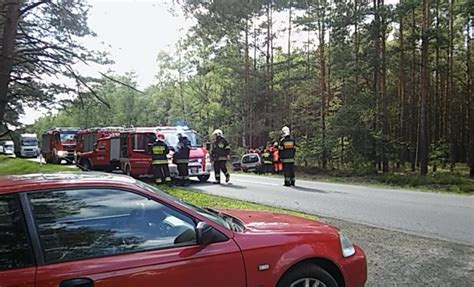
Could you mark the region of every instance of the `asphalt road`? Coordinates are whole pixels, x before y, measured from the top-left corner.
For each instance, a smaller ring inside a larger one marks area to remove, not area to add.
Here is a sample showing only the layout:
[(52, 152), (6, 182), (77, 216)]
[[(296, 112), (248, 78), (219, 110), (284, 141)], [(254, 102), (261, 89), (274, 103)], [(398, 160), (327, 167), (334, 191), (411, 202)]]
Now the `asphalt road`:
[(405, 232), (432, 238), (467, 244), (474, 245), (474, 197), (425, 192), (389, 189), (342, 184), (297, 180), (296, 187), (284, 187), (282, 178), (237, 174), (231, 174), (231, 184), (214, 185), (210, 183), (192, 185), (194, 189), (210, 194), (234, 198), (291, 209), (294, 209), (322, 216)]

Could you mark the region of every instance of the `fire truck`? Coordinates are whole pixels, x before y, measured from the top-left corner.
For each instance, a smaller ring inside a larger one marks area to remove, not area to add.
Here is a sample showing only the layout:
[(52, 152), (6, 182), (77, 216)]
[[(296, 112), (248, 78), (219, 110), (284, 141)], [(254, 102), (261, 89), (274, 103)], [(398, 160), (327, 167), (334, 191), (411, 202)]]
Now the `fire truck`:
[(120, 167), (123, 173), (135, 177), (150, 177), (152, 173), (151, 167), (152, 157), (149, 149), (156, 139), (156, 128), (129, 128), (131, 129), (126, 129), (120, 132)]
[[(209, 179), (212, 167), (209, 154), (206, 148), (203, 144), (200, 135), (194, 130), (186, 126), (160, 126), (155, 128), (165, 135), (165, 141), (172, 150), (176, 149), (178, 145), (178, 138), (177, 134), (180, 133), (186, 136), (190, 140), (192, 147), (190, 152), (190, 156), (188, 168), (190, 177), (197, 177), (202, 183)], [(178, 176), (177, 166), (170, 161), (169, 165), (171, 177)]]
[(65, 128), (54, 128), (46, 131), (42, 136), (42, 140), (41, 153), (46, 162), (49, 163), (60, 164), (62, 160), (66, 160), (69, 163), (73, 163), (75, 155), (76, 139), (78, 128), (67, 127)]
[(189, 169), (189, 173), (190, 177), (197, 177), (202, 183), (209, 179), (212, 167), (207, 149), (203, 145), (199, 134), (195, 131), (187, 127), (160, 126), (158, 127), (134, 128), (125, 130), (121, 132), (120, 141), (120, 165), (124, 174), (136, 177), (148, 177), (152, 175), (151, 165), (152, 157), (151, 159), (150, 148), (156, 138), (156, 133), (160, 132), (164, 134), (166, 142), (172, 151), (168, 156), (170, 172), (172, 177), (178, 176), (177, 166), (172, 163), (172, 155), (178, 144), (178, 139), (177, 134), (181, 133), (187, 136), (193, 146), (190, 152)]
[(83, 170), (91, 170), (106, 171), (110, 172), (119, 168), (120, 168), (120, 132), (124, 128), (116, 127), (107, 127), (105, 128), (92, 128), (79, 130), (77, 134), (76, 157), (76, 165)]

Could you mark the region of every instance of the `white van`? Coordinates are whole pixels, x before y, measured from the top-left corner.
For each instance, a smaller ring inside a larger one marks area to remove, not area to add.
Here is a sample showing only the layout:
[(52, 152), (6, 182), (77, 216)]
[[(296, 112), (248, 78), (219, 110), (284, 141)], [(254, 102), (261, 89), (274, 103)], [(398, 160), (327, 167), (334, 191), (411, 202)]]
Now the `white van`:
[(3, 146), (4, 151), (3, 151), (5, 155), (14, 155), (14, 142), (12, 141), (4, 141)]
[(20, 136), (19, 145), (20, 145), (19, 149), (19, 153), (21, 157), (37, 157), (39, 154), (38, 139), (36, 134), (21, 134)]

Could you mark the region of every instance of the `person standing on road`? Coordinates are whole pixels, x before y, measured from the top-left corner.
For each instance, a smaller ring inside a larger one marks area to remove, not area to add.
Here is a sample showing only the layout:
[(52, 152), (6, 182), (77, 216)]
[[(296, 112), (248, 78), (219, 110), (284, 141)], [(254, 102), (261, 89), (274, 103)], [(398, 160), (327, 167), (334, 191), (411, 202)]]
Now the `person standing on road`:
[(190, 183), (189, 178), (189, 169), (188, 171), (189, 158), (191, 147), (191, 143), (187, 137), (182, 133), (178, 133), (178, 144), (177, 149), (173, 156), (173, 162), (177, 165), (178, 173), (179, 173), (178, 178), (178, 185), (189, 186)]
[(230, 175), (227, 169), (226, 164), (230, 154), (230, 147), (226, 139), (224, 138), (222, 130), (216, 129), (212, 134), (215, 138), (212, 144), (211, 149), (211, 158), (214, 162), (214, 166), (215, 178), (214, 184), (220, 184), (220, 172), (222, 171), (226, 178), (226, 182), (230, 182)]
[(272, 158), (271, 147), (267, 147), (262, 154), (263, 166), (263, 170), (264, 174), (268, 173), (272, 173), (272, 166), (273, 162)]
[(283, 165), (284, 181), (284, 186), (295, 186), (295, 175), (294, 170), (295, 156), (296, 148), (295, 141), (290, 134), (290, 130), (286, 125), (282, 129), (282, 138), (279, 144), (279, 158)]
[(159, 184), (166, 183), (167, 185), (171, 185), (171, 180), (167, 156), (169, 152), (169, 149), (167, 145), (164, 140), (164, 135), (161, 133), (157, 133), (155, 142), (151, 147), (152, 161), (153, 175), (155, 183)]
[(274, 169), (274, 173), (279, 174), (280, 174), (283, 168), (279, 158), (279, 143), (277, 142), (275, 142), (272, 150), (273, 162)]

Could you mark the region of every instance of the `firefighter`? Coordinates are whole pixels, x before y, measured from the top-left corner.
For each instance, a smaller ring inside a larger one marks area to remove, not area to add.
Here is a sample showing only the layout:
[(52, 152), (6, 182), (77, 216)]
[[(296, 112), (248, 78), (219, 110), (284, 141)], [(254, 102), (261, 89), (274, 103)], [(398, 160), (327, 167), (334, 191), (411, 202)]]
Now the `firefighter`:
[(189, 178), (189, 169), (188, 171), (189, 158), (191, 147), (191, 143), (187, 137), (183, 133), (178, 133), (178, 144), (177, 149), (173, 156), (173, 162), (177, 165), (178, 173), (178, 185), (189, 186), (190, 183)]
[(212, 134), (215, 138), (212, 144), (211, 157), (214, 162), (214, 166), (215, 178), (214, 184), (220, 184), (220, 172), (222, 171), (226, 178), (226, 182), (230, 182), (230, 175), (227, 169), (226, 163), (229, 157), (230, 151), (230, 147), (226, 139), (224, 138), (222, 130), (216, 129)]
[(272, 163), (273, 165), (272, 155), (270, 149), (272, 147), (267, 147), (262, 154), (263, 166), (263, 170), (264, 174), (268, 173), (272, 173)]
[(290, 129), (286, 126), (282, 128), (282, 138), (279, 144), (279, 158), (283, 165), (284, 181), (284, 186), (295, 186), (295, 175), (294, 170), (295, 154), (296, 148), (295, 141), (290, 134)]
[(283, 169), (282, 164), (279, 158), (279, 143), (277, 142), (275, 142), (272, 150), (273, 160), (274, 173), (280, 174)]
[(167, 156), (169, 152), (169, 149), (167, 145), (164, 140), (165, 139), (163, 133), (157, 133), (155, 143), (151, 146), (152, 162), (153, 174), (155, 182), (158, 184), (166, 183), (167, 185), (171, 185), (171, 179), (168, 165), (168, 161)]

